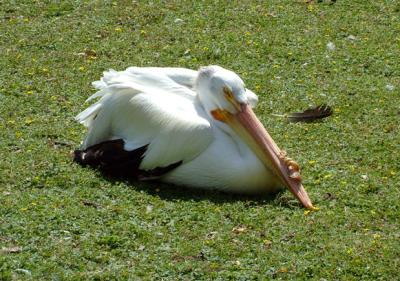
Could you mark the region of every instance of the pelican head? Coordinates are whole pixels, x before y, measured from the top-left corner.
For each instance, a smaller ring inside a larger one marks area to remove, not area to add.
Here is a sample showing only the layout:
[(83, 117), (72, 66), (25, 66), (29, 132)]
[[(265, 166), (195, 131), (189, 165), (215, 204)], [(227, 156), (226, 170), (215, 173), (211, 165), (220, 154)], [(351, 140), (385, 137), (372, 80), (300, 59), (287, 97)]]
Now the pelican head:
[(295, 161), (287, 157), (278, 147), (267, 131), (252, 110), (250, 104), (252, 98), (246, 90), (243, 82), (240, 77), (233, 72), (217, 66), (210, 66), (200, 68), (196, 83), (196, 88), (198, 96), (206, 111), (215, 119), (231, 129), (246, 143), (268, 170), (272, 172), (282, 185), (287, 187), (304, 206), (309, 209), (314, 208), (308, 195), (301, 183), (299, 168)]

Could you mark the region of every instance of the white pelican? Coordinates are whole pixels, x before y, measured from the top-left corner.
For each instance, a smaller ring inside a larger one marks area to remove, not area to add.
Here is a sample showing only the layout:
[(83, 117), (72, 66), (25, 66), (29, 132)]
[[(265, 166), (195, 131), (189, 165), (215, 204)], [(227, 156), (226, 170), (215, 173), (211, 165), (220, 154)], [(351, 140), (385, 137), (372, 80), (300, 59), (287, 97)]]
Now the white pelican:
[(99, 91), (87, 100), (101, 98), (78, 115), (76, 119), (88, 128), (88, 133), (80, 149), (75, 151), (74, 159), (81, 164), (99, 168), (103, 171), (132, 176), (140, 180), (158, 180), (179, 185), (241, 193), (263, 193), (274, 192), (285, 186), (289, 189), (306, 208), (313, 209), (312, 203), (302, 185), (298, 165), (281, 151), (251, 109), (256, 106), (258, 99), (253, 92), (245, 88), (243, 81), (237, 74), (218, 66), (207, 66), (197, 71), (181, 68), (132, 67), (120, 72), (112, 70), (105, 72), (101, 80), (92, 83)]

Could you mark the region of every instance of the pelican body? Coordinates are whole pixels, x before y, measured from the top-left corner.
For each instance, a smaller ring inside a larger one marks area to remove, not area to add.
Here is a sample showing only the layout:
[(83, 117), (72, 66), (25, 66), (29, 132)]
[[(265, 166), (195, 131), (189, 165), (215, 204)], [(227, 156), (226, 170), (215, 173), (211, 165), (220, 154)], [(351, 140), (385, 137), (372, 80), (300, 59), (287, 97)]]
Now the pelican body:
[(88, 133), (79, 150), (75, 151), (74, 158), (79, 164), (91, 166), (112, 174), (133, 177), (139, 180), (156, 180), (177, 185), (239, 193), (272, 193), (286, 186), (306, 208), (314, 208), (301, 183), (298, 165), (281, 151), (253, 112), (258, 100), (257, 96), (244, 86), (242, 79), (233, 72), (218, 66), (201, 67), (198, 71), (181, 68), (134, 67), (119, 72), (112, 70), (105, 72), (101, 80), (92, 83), (99, 90), (87, 100), (99, 99), (75, 118), (88, 128)]

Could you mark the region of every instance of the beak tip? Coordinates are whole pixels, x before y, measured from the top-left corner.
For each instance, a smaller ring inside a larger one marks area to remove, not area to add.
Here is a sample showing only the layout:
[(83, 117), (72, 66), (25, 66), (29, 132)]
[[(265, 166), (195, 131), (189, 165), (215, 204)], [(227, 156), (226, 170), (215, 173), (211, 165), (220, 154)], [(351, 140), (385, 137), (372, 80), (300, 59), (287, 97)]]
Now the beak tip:
[(295, 196), (303, 206), (305, 208), (312, 211), (316, 209), (313, 205), (312, 202), (303, 186), (300, 182), (295, 183), (297, 184), (289, 185), (289, 189)]
[(310, 203), (311, 204), (305, 204), (304, 207), (309, 210), (314, 211), (318, 209), (315, 207)]

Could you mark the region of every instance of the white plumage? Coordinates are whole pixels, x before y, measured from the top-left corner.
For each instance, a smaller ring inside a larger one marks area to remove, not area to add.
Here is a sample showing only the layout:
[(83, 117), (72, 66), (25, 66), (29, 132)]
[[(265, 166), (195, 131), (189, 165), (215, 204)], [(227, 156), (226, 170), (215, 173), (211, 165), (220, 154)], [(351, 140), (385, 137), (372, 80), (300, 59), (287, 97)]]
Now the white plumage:
[(99, 90), (87, 100), (100, 99), (78, 115), (76, 119), (88, 128), (88, 133), (81, 147), (82, 151), (102, 142), (119, 139), (124, 140), (124, 150), (131, 151), (147, 145), (147, 148), (140, 163), (139, 169), (145, 171), (168, 166), (174, 163), (182, 163), (172, 170), (160, 176), (158, 180), (179, 185), (244, 193), (265, 192), (275, 191), (287, 184), (277, 172), (280, 168), (273, 168), (274, 163), (283, 159), (276, 150), (278, 149), (274, 143), (271, 147), (274, 155), (265, 160), (256, 153), (267, 153), (262, 149), (253, 149), (251, 145), (259, 147), (262, 140), (251, 144), (246, 136), (241, 137), (242, 131), (233, 129), (225, 119), (239, 114), (248, 105), (254, 107), (257, 103), (257, 95), (244, 87), (243, 81), (234, 73), (217, 66), (209, 66), (196, 71), (182, 68), (132, 67), (120, 72), (112, 70), (105, 72), (101, 80), (92, 83)]

